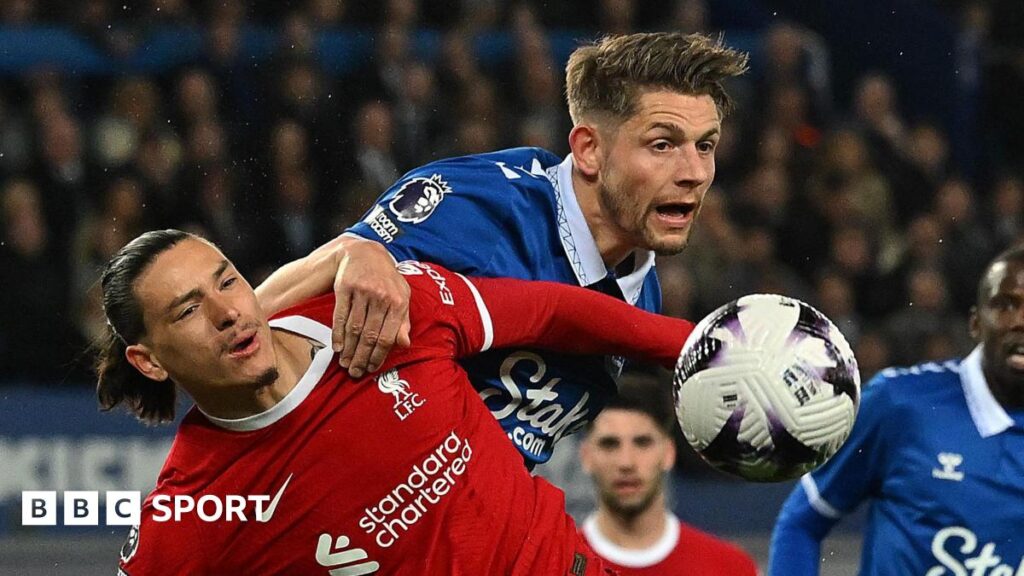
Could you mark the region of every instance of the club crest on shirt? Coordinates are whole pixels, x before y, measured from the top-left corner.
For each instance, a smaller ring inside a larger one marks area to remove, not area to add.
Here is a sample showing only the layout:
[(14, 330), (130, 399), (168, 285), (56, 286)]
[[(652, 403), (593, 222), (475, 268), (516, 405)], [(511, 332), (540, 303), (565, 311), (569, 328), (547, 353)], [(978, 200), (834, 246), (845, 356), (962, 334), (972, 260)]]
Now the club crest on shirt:
[(400, 222), (418, 224), (428, 219), (446, 195), (452, 192), (451, 187), (442, 178), (440, 174), (434, 174), (428, 178), (422, 177), (414, 177), (403, 184), (389, 204), (390, 209)]
[(131, 527), (126, 540), (120, 551), (120, 555), (121, 561), (127, 563), (135, 554), (137, 550), (139, 541), (139, 525), (135, 525)]
[(393, 396), (394, 402), (392, 409), (396, 416), (402, 421), (409, 417), (414, 411), (425, 403), (425, 399), (415, 392), (410, 391), (410, 383), (399, 376), (397, 369), (392, 369), (376, 377), (379, 391)]

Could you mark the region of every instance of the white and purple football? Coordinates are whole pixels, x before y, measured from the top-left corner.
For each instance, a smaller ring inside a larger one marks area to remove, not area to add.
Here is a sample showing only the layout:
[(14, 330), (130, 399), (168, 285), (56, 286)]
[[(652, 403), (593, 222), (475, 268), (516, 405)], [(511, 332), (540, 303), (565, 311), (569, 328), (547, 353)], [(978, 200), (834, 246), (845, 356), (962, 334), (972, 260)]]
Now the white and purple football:
[(860, 377), (852, 349), (839, 329), (822, 313), (800, 300), (779, 295), (759, 294), (744, 296), (719, 308), (699, 322), (686, 342), (676, 366), (673, 385), (676, 414), (687, 442), (713, 467), (749, 480), (769, 483), (795, 478), (821, 465), (835, 453), (849, 436), (859, 407)]

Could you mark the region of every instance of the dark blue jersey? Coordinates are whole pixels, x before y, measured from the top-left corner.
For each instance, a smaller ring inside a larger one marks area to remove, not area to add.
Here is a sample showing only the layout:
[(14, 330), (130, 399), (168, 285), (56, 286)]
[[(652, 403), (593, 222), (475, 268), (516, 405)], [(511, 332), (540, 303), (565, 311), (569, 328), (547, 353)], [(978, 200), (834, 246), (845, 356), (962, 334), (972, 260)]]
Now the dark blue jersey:
[(1024, 575), (1024, 411), (1006, 411), (992, 396), (981, 370), (980, 347), (964, 360), (884, 370), (866, 387), (852, 436), (832, 460), (804, 477), (783, 507), (773, 539), (770, 575), (798, 576), (818, 573), (820, 541), (837, 520), (866, 500), (870, 506), (860, 571), (862, 575), (916, 574), (925, 575)]
[[(379, 198), (372, 209), (349, 232), (383, 243), (396, 259), (434, 262), (466, 275), (554, 281), (592, 287), (613, 294), (648, 311), (660, 311), (661, 295), (654, 269), (654, 253), (642, 250), (635, 251), (633, 272), (617, 278), (606, 269), (572, 189), (572, 163), (538, 148), (518, 148), (491, 153), (441, 160), (410, 171)], [(534, 350), (495, 350), (463, 363), (485, 402), (531, 466), (549, 459), (554, 444), (595, 416), (615, 389), (603, 358), (572, 357)]]

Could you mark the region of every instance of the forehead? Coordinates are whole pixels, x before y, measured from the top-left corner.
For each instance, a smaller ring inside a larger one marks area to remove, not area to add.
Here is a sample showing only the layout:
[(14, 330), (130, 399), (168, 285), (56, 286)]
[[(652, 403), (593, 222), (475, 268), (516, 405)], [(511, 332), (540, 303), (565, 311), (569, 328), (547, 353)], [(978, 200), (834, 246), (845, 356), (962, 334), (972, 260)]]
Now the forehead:
[(719, 127), (721, 119), (714, 101), (710, 95), (700, 95), (684, 94), (668, 90), (644, 90), (637, 101), (636, 112), (630, 120), (644, 125), (659, 122), (671, 122), (681, 126), (703, 131)]
[(994, 263), (988, 270), (986, 277), (985, 288), (987, 292), (986, 297), (990, 297), (1000, 293), (1005, 293), (1024, 292), (1024, 261), (1012, 259)]
[(615, 436), (628, 437), (651, 434), (649, 435), (662, 434), (652, 418), (642, 412), (617, 408), (608, 408), (599, 413), (593, 424), (592, 436), (602, 437)]
[(135, 291), (145, 309), (155, 306), (164, 307), (176, 297), (198, 286), (200, 282), (208, 278), (225, 259), (222, 253), (210, 244), (194, 239), (186, 239), (159, 254), (139, 277), (135, 286)]

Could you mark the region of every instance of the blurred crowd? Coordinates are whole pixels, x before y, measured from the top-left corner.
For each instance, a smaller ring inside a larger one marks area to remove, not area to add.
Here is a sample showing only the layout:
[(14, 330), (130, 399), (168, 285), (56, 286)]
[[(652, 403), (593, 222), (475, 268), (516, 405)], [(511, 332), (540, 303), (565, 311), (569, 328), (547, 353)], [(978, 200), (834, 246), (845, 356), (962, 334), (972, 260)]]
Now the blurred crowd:
[[(84, 1), (10, 0), (0, 5), (0, 31), (43, 25), (68, 27), (113, 58), (136, 51), (157, 26), (188, 26), (202, 31), (204, 49), (186, 64), (141, 75), (82, 75), (46, 68), (7, 76), (0, 91), (0, 381), (90, 382), (85, 346), (104, 330), (97, 280), (100, 267), (120, 246), (146, 229), (172, 226), (200, 232), (218, 243), (254, 284), (276, 267), (309, 251), (356, 221), (373, 200), (406, 170), (438, 158), (528, 144), (565, 154), (569, 121), (563, 94), (563, 57), (551, 47), (552, 30), (574, 30), (582, 38), (647, 29), (718, 32), (706, 0), (551, 2), (388, 0), (376, 3), (317, 0), (294, 2)], [(834, 319), (854, 345), (866, 377), (885, 365), (952, 356), (970, 350), (966, 319), (986, 259), (1024, 235), (1024, 189), (1018, 164), (1004, 162), (971, 177), (953, 160), (948, 127), (907, 110), (891, 77), (871, 71), (859, 78), (851, 95), (833, 95), (827, 45), (808, 27), (780, 19), (760, 30), (751, 74), (730, 88), (739, 103), (717, 151), (717, 181), (706, 199), (690, 248), (659, 263), (666, 313), (696, 319), (736, 296), (754, 292), (780, 292), (808, 300)], [(343, 76), (327, 73), (316, 58), (318, 34), (340, 28), (372, 35), (372, 55)], [(985, 43), (994, 16), (989, 2), (935, 4), (968, 37)], [(277, 40), (270, 57), (254, 63), (240, 56), (244, 33), (251, 26), (273, 29)], [(497, 30), (507, 33), (512, 45), (507, 59), (481, 58), (479, 36)], [(436, 58), (423, 58), (415, 38), (422, 29), (440, 33)], [(1024, 52), (1010, 44), (1010, 80), (1024, 71)]]

